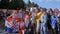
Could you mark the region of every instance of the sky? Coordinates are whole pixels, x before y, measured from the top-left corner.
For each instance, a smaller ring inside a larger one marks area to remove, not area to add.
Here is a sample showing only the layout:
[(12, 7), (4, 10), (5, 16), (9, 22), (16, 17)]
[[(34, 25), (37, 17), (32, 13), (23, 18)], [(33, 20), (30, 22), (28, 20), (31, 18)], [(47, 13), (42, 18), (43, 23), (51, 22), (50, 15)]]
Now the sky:
[[(60, 0), (30, 0), (30, 1), (35, 3), (39, 5), (41, 7), (46, 8), (50, 8), (54, 9), (55, 8), (59, 8), (60, 11)], [(27, 3), (28, 0), (25, 0), (23, 1)]]

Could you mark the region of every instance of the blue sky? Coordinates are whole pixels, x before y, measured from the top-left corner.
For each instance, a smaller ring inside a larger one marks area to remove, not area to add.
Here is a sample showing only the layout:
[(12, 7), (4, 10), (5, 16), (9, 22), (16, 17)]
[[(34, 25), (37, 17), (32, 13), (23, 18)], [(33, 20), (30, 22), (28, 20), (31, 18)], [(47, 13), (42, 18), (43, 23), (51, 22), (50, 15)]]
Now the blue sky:
[[(58, 7), (60, 11), (60, 0), (32, 0), (30, 1), (38, 4), (38, 5), (44, 8), (52, 8), (53, 9), (57, 7), (57, 9)], [(27, 3), (28, 0), (23, 0)]]

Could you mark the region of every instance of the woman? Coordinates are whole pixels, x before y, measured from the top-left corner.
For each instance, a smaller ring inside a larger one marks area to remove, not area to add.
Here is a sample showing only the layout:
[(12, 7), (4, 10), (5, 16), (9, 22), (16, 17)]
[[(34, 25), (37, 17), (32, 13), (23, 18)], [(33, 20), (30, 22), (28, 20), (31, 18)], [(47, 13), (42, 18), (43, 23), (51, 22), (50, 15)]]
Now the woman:
[(18, 27), (19, 34), (24, 34), (25, 32), (24, 27), (25, 29), (25, 23), (23, 19), (21, 19), (21, 21), (19, 23), (19, 29)]
[(26, 11), (24, 16), (23, 17), (25, 23), (26, 31), (25, 33), (27, 34), (27, 33), (29, 30), (29, 25), (30, 21), (29, 23), (30, 19), (29, 13), (30, 12)]
[(50, 32), (52, 32), (51, 21), (51, 19), (50, 19), (53, 14), (52, 15), (53, 11), (50, 7), (50, 9), (48, 9), (47, 16), (48, 20), (47, 18), (47, 22), (48, 30), (49, 34), (53, 34)]

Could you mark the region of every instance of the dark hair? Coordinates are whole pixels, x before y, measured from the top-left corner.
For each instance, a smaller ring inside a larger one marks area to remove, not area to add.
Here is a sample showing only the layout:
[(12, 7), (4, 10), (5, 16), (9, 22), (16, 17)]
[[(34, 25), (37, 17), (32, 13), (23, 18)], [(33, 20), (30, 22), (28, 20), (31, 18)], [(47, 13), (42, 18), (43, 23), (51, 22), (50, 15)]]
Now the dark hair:
[(46, 13), (47, 9), (46, 8), (42, 8), (44, 12), (45, 11)]
[(60, 21), (60, 16), (58, 18)]
[(51, 11), (53, 14), (53, 11), (50, 7), (49, 13)]

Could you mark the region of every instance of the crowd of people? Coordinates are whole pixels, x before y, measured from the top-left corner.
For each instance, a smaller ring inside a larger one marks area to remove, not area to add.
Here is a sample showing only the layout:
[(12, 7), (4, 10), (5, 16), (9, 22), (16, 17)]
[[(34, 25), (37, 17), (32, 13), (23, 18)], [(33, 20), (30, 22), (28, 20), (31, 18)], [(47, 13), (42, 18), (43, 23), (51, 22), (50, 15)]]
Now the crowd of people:
[(60, 30), (60, 12), (58, 8), (55, 8), (53, 11), (50, 7), (49, 9), (36, 7), (35, 5), (35, 7), (33, 6), (28, 7), (27, 5), (26, 9), (23, 9), (21, 8), (14, 11), (9, 11), (9, 9), (6, 9), (8, 10), (4, 13), (0, 8), (0, 20), (2, 20), (5, 25), (5, 31), (10, 33), (14, 33), (18, 32), (20, 34), (58, 34), (58, 33)]

